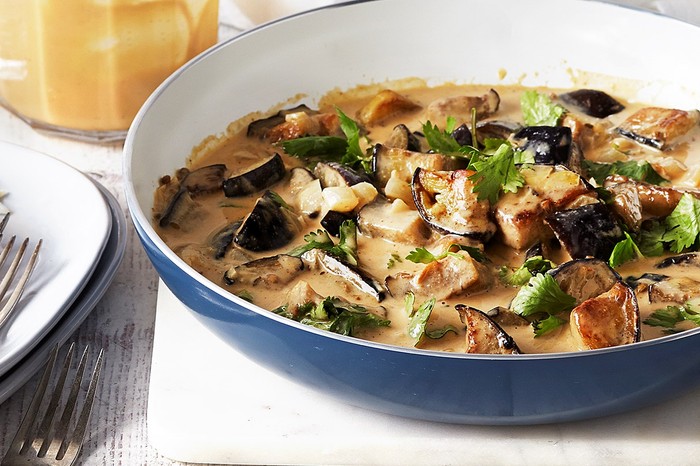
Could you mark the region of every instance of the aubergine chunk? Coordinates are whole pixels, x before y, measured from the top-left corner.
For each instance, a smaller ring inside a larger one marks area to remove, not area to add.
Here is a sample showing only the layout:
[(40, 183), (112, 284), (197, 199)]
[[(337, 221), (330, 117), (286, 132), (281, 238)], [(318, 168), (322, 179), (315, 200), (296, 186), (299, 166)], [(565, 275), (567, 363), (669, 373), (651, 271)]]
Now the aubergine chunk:
[(324, 300), (324, 297), (315, 291), (307, 281), (299, 280), (288, 293), (286, 299), (286, 306), (287, 310), (295, 319), (299, 314), (299, 310), (306, 305), (311, 304), (315, 306)]
[(465, 123), (470, 124), (472, 120), (472, 109), (476, 110), (477, 119), (483, 119), (492, 115), (497, 112), (500, 105), (500, 95), (493, 89), (491, 89), (481, 96), (450, 96), (434, 100), (428, 106), (426, 110), (426, 118), (434, 124), (440, 124), (446, 121), (448, 117), (454, 118), (458, 125)]
[(312, 270), (320, 270), (325, 273), (341, 278), (344, 282), (353, 287), (358, 291), (374, 298), (377, 302), (381, 302), (386, 296), (386, 288), (377, 280), (369, 275), (359, 267), (349, 265), (336, 257), (321, 250), (317, 249), (313, 249), (304, 253), (302, 257), (306, 267)]
[(639, 309), (636, 296), (630, 287), (622, 282), (617, 282), (611, 289), (604, 293), (583, 302), (571, 311), (569, 323), (572, 335), (577, 345), (580, 350), (604, 348), (618, 346), (638, 342), (641, 334)]
[(411, 187), (414, 201), (421, 217), (433, 230), (443, 234), (451, 234), (469, 237), (476, 240), (486, 242), (496, 233), (496, 225), (492, 222), (490, 212), (490, 203), (486, 200), (478, 200), (478, 194), (473, 191), (473, 184), (469, 177), (475, 172), (468, 170), (440, 171), (431, 171), (419, 168), (414, 173)]
[(316, 180), (315, 175), (308, 169), (304, 167), (295, 167), (290, 170), (290, 174), (288, 182), (289, 189), (291, 196), (296, 196), (313, 181)]
[(484, 313), (478, 309), (458, 303), (455, 307), (459, 314), (461, 321), (466, 325), (466, 353), (479, 354), (519, 354), (521, 353), (514, 339), (509, 335), (495, 322)]
[(226, 254), (229, 247), (233, 242), (235, 234), (242, 224), (242, 220), (237, 220), (226, 225), (212, 234), (209, 240), (209, 244), (213, 250), (213, 255), (215, 259), (222, 259)]
[(348, 220), (355, 220), (355, 216), (349, 214), (345, 212), (341, 212), (330, 210), (323, 217), (320, 222), (322, 227), (331, 235), (335, 237), (339, 237), (340, 233), (340, 228), (343, 223)]
[(449, 255), (439, 260), (431, 262), (418, 272), (413, 274), (404, 272), (386, 278), (386, 285), (393, 297), (404, 296), (408, 291), (424, 297), (434, 297), (438, 300), (442, 300), (457, 296), (467, 296), (483, 292), (489, 289), (495, 281), (493, 273), (488, 267), (472, 258), (466, 251), (460, 250), (453, 255)]
[(211, 194), (221, 189), (227, 167), (223, 164), (215, 164), (196, 169), (191, 171), (186, 168), (179, 169), (176, 175), (177, 182), (169, 177), (164, 177), (162, 184), (158, 189), (158, 193), (172, 193), (166, 206), (158, 217), (159, 225), (165, 227), (185, 228), (188, 221), (193, 221), (198, 209), (198, 204), (195, 199), (199, 195)]
[(483, 146), (486, 139), (499, 139), (506, 140), (510, 139), (512, 135), (523, 129), (522, 125), (516, 122), (501, 120), (487, 120), (477, 122), (477, 140), (479, 144)]
[(390, 241), (406, 244), (421, 246), (430, 238), (431, 232), (416, 210), (410, 209), (401, 199), (390, 202), (384, 197), (378, 196), (374, 201), (362, 207), (357, 216), (357, 226), (361, 233), (372, 238), (380, 238)]
[(405, 113), (415, 111), (421, 108), (419, 104), (392, 90), (386, 89), (376, 94), (369, 102), (362, 107), (358, 113), (358, 119), (361, 124), (368, 126), (375, 125), (391, 117)]
[(700, 119), (700, 112), (696, 110), (688, 111), (655, 107), (646, 107), (639, 110), (630, 116), (615, 129), (621, 135), (657, 149), (662, 150), (673, 144), (677, 139), (686, 134), (693, 128), (697, 126)]
[(302, 104), (295, 107), (278, 111), (277, 113), (269, 117), (255, 120), (248, 125), (247, 132), (247, 137), (254, 137), (262, 139), (266, 138), (271, 130), (286, 121), (286, 116), (290, 114), (299, 113), (304, 113), (308, 115), (317, 115), (319, 112), (310, 108), (303, 104)]
[(668, 302), (682, 304), (692, 299), (700, 296), (700, 282), (689, 277), (680, 276), (682, 277), (668, 277), (650, 284), (647, 289), (648, 293), (649, 302), (654, 303), (663, 303)]
[(606, 292), (622, 279), (604, 260), (587, 258), (589, 259), (579, 259), (566, 262), (547, 272), (556, 280), (562, 290), (569, 295), (575, 298), (577, 304)]
[(639, 231), (643, 220), (643, 214), (642, 205), (637, 188), (634, 183), (627, 182), (623, 183), (615, 184), (606, 189), (612, 194), (612, 200), (609, 204), (611, 208), (622, 220), (631, 231)]
[(229, 268), (224, 274), (224, 282), (230, 285), (238, 283), (252, 285), (279, 286), (288, 284), (298, 276), (305, 268), (304, 263), (301, 258), (283, 254), (257, 259), (238, 265)]
[(472, 132), (466, 124), (461, 124), (456, 128), (452, 131), (451, 135), (460, 146), (469, 146), (473, 145), (473, 139)]
[(318, 162), (314, 168), (313, 174), (320, 180), (322, 188), (344, 186), (351, 186), (363, 182), (370, 182), (369, 177), (365, 174), (357, 171), (343, 164), (335, 162)]
[(624, 184), (628, 187), (632, 187), (636, 190), (642, 212), (645, 217), (666, 217), (674, 210), (684, 193), (682, 189), (666, 186), (658, 186), (646, 182), (633, 180), (623, 175), (611, 175), (606, 178), (603, 185), (607, 190), (614, 190), (615, 185)]
[(556, 165), (559, 164), (567, 165), (571, 154), (572, 135), (571, 128), (562, 126), (530, 126), (522, 129), (513, 136), (513, 140), (516, 146), (526, 152), (532, 153), (536, 164)]
[(225, 196), (230, 197), (238, 197), (253, 194), (271, 186), (283, 179), (286, 173), (286, 169), (280, 154), (276, 153), (273, 156), (263, 161), (257, 165), (248, 169), (244, 172), (230, 177), (224, 180), (222, 185)]
[(302, 218), (277, 194), (268, 190), (257, 200), (252, 210), (245, 219), (234, 237), (234, 243), (246, 250), (257, 252), (267, 251), (285, 246), (301, 233), (303, 225)]
[(602, 203), (594, 203), (571, 209), (554, 212), (546, 217), (545, 221), (552, 229), (556, 237), (572, 259), (579, 259), (590, 257), (607, 260), (616, 244), (624, 238), (624, 233), (617, 219), (608, 206)]
[(384, 147), (400, 149), (411, 151), (418, 152), (423, 152), (423, 145), (421, 142), (420, 136), (413, 132), (411, 132), (407, 126), (403, 124), (398, 124), (393, 129), (388, 139), (384, 143)]
[(461, 160), (438, 153), (425, 153), (395, 148), (391, 148), (381, 144), (376, 144), (373, 149), (372, 167), (373, 173), (379, 187), (384, 187), (394, 172), (397, 177), (407, 183), (411, 181), (413, 174), (417, 168), (422, 168), (430, 170), (452, 170), (465, 167), (465, 163)]
[(558, 96), (564, 103), (587, 115), (597, 118), (605, 118), (624, 110), (625, 106), (608, 94), (600, 90), (588, 89), (581, 89), (561, 94)]
[(695, 252), (691, 252), (668, 257), (664, 259), (655, 265), (656, 268), (666, 268), (672, 266), (691, 266), (700, 267), (700, 253)]

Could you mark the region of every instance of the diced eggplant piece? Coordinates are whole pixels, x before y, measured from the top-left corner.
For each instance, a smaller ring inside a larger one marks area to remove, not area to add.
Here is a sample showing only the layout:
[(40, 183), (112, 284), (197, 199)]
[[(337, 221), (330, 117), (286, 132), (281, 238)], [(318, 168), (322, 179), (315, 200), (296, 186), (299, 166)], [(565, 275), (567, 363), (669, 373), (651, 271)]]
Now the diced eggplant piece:
[(609, 204), (611, 208), (623, 221), (631, 231), (638, 231), (641, 226), (643, 218), (642, 207), (638, 191), (633, 183), (622, 183), (613, 185), (607, 189), (612, 195), (612, 200)]
[(394, 171), (401, 180), (410, 182), (415, 171), (418, 167), (430, 170), (454, 170), (466, 166), (463, 160), (462, 160), (436, 153), (424, 153), (388, 147), (382, 144), (376, 144), (373, 149), (372, 169), (379, 186), (384, 187)]
[(381, 302), (386, 296), (386, 288), (375, 279), (359, 268), (349, 265), (330, 254), (318, 249), (314, 249), (303, 254), (302, 258), (307, 266), (311, 269), (315, 268), (319, 268), (326, 272), (342, 279), (353, 286), (359, 291), (373, 297), (377, 302)]
[(648, 294), (649, 302), (654, 303), (663, 302), (684, 303), (689, 300), (700, 296), (700, 282), (691, 278), (683, 276), (679, 277), (671, 277), (663, 276), (664, 278), (648, 285)]
[(547, 272), (556, 280), (562, 290), (569, 295), (575, 298), (577, 304), (606, 292), (622, 279), (604, 260), (594, 259), (578, 259), (567, 262)]
[(224, 194), (228, 197), (236, 197), (249, 195), (255, 193), (271, 186), (282, 179), (286, 173), (286, 169), (280, 154), (276, 153), (271, 157), (258, 165), (249, 169), (245, 172), (228, 178), (223, 181), (223, 186)]
[(407, 126), (403, 124), (399, 124), (393, 128), (392, 132), (389, 137), (384, 143), (385, 147), (400, 149), (417, 152), (422, 152), (422, 147), (421, 142), (416, 134), (410, 131)]
[(526, 327), (530, 325), (529, 321), (520, 315), (505, 307), (497, 306), (484, 313), (491, 319), (491, 320), (500, 326), (522, 326)]
[(258, 252), (272, 250), (286, 245), (302, 231), (302, 221), (296, 212), (277, 194), (271, 191), (266, 191), (256, 202), (252, 210), (244, 220), (234, 238), (235, 243), (246, 250)]
[(634, 343), (639, 341), (641, 333), (640, 328), (640, 319), (638, 303), (635, 294), (631, 288), (622, 282), (617, 282), (610, 290), (598, 296), (586, 300), (571, 311), (570, 320), (571, 333), (581, 350), (611, 347)]
[(481, 121), (477, 123), (477, 141), (483, 146), (486, 139), (498, 139), (507, 140), (523, 128), (523, 126), (516, 122), (500, 120), (489, 120), (485, 121)]
[(387, 89), (381, 91), (376, 95), (359, 111), (358, 118), (359, 122), (365, 125), (370, 126), (378, 123), (388, 118), (402, 113), (416, 110), (420, 108), (420, 105), (392, 90)]
[(289, 186), (290, 194), (294, 196), (298, 195), (306, 186), (310, 183), (316, 179), (315, 175), (308, 169), (304, 167), (295, 167), (290, 170)]
[(447, 299), (454, 296), (467, 296), (485, 291), (493, 285), (494, 279), (493, 273), (488, 267), (472, 258), (466, 251), (459, 251), (454, 254), (428, 264), (420, 271), (414, 274), (400, 273), (387, 278), (386, 282), (392, 296), (402, 296), (408, 291), (427, 297), (434, 297), (438, 300)]
[(535, 191), (535, 193), (547, 201), (548, 208), (545, 210), (558, 210), (562, 208), (566, 208), (576, 202), (576, 200), (582, 197), (595, 196), (595, 191), (589, 183), (577, 173), (562, 165), (533, 165), (528, 168), (521, 171), (527, 185)]
[(606, 178), (603, 186), (607, 189), (612, 190), (615, 185), (624, 184), (628, 187), (634, 187), (637, 193), (642, 212), (645, 216), (658, 217), (666, 217), (673, 211), (683, 195), (684, 191), (673, 187), (659, 186), (644, 182), (636, 181), (621, 175), (613, 175)]
[(420, 215), (430, 228), (443, 234), (452, 234), (469, 237), (477, 240), (486, 242), (496, 233), (496, 226), (490, 219), (490, 206), (488, 200), (478, 200), (477, 193), (473, 192), (473, 184), (468, 178), (473, 172), (466, 170), (442, 171), (431, 171), (419, 168), (414, 173), (412, 184), (412, 192), (414, 201)]
[(462, 124), (456, 128), (452, 131), (451, 135), (459, 145), (464, 146), (471, 146), (473, 143), (473, 139), (472, 134), (469, 128), (466, 124)]
[(162, 227), (172, 226), (183, 227), (187, 217), (196, 210), (197, 204), (194, 198), (199, 195), (209, 194), (217, 191), (221, 189), (226, 169), (226, 165), (222, 164), (214, 164), (191, 171), (185, 168), (180, 169), (176, 175), (179, 182), (179, 187), (174, 193), (166, 207), (160, 215), (159, 224)]
[(214, 258), (218, 260), (224, 257), (228, 248), (232, 243), (237, 230), (239, 229), (242, 224), (242, 220), (238, 220), (227, 225), (213, 234), (209, 241), (214, 252)]
[(253, 260), (230, 268), (224, 273), (224, 280), (227, 284), (232, 285), (236, 283), (248, 284), (254, 286), (261, 284), (267, 286), (284, 285), (289, 283), (297, 277), (304, 269), (304, 263), (301, 258), (283, 254)]
[(616, 128), (617, 132), (621, 135), (657, 149), (662, 150), (670, 145), (678, 138), (684, 135), (697, 125), (700, 120), (700, 112), (696, 110), (690, 111), (653, 107), (647, 107), (639, 110), (629, 117)]
[(522, 129), (513, 136), (513, 141), (521, 150), (532, 153), (536, 164), (554, 165), (559, 164), (567, 165), (571, 154), (572, 134), (570, 128), (562, 126), (530, 126)]
[(700, 253), (693, 252), (691, 253), (686, 253), (674, 256), (668, 257), (664, 259), (655, 265), (656, 269), (671, 267), (669, 266), (678, 265), (686, 266), (688, 265), (693, 266), (700, 267)]
[(430, 103), (426, 110), (427, 119), (434, 124), (439, 124), (447, 120), (448, 117), (456, 118), (458, 124), (465, 123), (470, 123), (472, 119), (472, 109), (476, 109), (476, 115), (478, 119), (483, 119), (492, 115), (497, 111), (500, 105), (500, 97), (494, 89), (490, 89), (487, 93), (481, 96), (454, 96), (438, 99)]
[(322, 227), (332, 236), (338, 237), (340, 233), (340, 228), (343, 223), (347, 220), (354, 220), (354, 216), (347, 213), (335, 211), (331, 210), (326, 213), (320, 222)]
[(391, 241), (420, 246), (425, 244), (431, 233), (417, 211), (410, 209), (403, 201), (397, 200), (392, 203), (385, 198), (378, 196), (375, 200), (361, 209), (357, 215), (358, 227), (363, 234), (373, 238), (381, 238)]
[(370, 182), (368, 176), (340, 163), (334, 162), (318, 162), (314, 169), (314, 174), (321, 182), (322, 188), (342, 186), (351, 186), (363, 182)]
[(455, 307), (459, 314), (461, 321), (466, 325), (466, 353), (479, 354), (519, 354), (521, 353), (514, 339), (509, 335), (495, 322), (484, 313), (475, 308), (457, 303)]
[(587, 115), (599, 118), (603, 118), (620, 112), (626, 107), (608, 94), (602, 91), (591, 89), (581, 89), (565, 93), (559, 95), (559, 97), (564, 103), (572, 106), (579, 111)]
[(649, 285), (665, 280), (669, 278), (669, 276), (661, 274), (649, 273), (644, 273), (638, 277), (632, 276), (626, 277), (624, 281), (632, 288), (638, 291), (643, 291), (648, 289)]
[(272, 116), (265, 118), (256, 120), (249, 124), (247, 131), (247, 137), (265, 138), (271, 129), (285, 122), (285, 115), (302, 112), (312, 116), (319, 113), (303, 104), (293, 108), (281, 110)]
[(590, 257), (607, 260), (616, 244), (625, 237), (618, 221), (608, 206), (602, 203), (594, 203), (571, 209), (554, 212), (546, 217), (545, 221), (552, 229), (555, 235), (564, 248), (573, 259), (579, 259)]

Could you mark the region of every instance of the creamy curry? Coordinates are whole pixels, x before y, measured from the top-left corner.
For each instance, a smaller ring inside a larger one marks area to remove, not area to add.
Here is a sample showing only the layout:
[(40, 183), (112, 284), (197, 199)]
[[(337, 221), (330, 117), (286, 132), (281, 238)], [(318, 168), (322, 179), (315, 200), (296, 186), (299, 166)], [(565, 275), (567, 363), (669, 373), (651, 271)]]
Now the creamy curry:
[(232, 124), (224, 136), (209, 138), (193, 151), (183, 168), (162, 178), (155, 194), (154, 222), (161, 237), (185, 262), (217, 284), (263, 308), (307, 324), (369, 340), (440, 351), (513, 354), (585, 350), (627, 344), (694, 327), (700, 318), (692, 301), (700, 295), (700, 256), (695, 256), (700, 232), (699, 113), (693, 109), (662, 108), (626, 101), (623, 96), (592, 89), (535, 89), (516, 86), (445, 85), (432, 87), (410, 80), (411, 85), (364, 86), (348, 92), (332, 91), (313, 108), (304, 105), (248, 116)]

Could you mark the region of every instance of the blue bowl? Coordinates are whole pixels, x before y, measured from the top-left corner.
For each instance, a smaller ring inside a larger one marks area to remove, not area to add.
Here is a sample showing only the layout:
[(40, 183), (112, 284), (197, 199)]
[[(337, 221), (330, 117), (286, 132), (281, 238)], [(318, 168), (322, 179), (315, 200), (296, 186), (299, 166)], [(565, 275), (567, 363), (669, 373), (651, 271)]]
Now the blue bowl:
[[(508, 356), (454, 354), (395, 347), (332, 334), (288, 320), (240, 299), (197, 273), (174, 254), (159, 237), (151, 224), (152, 200), (158, 179), (183, 165), (191, 150), (209, 135), (224, 134), (229, 123), (253, 111), (264, 110), (303, 92), (310, 103), (332, 88), (417, 76), (427, 81), (496, 82), (504, 67), (508, 74), (500, 81), (570, 88), (573, 69), (590, 71), (593, 81), (601, 74), (651, 81), (664, 89), (656, 95), (659, 105), (700, 107), (700, 97), (693, 92), (700, 65), (682, 52), (653, 41), (657, 36), (673, 37), (681, 43), (700, 43), (700, 29), (681, 22), (644, 12), (588, 1), (541, 0), (535, 3), (516, 0), (385, 0), (362, 3), (355, 2), (318, 10), (264, 25), (204, 52), (168, 78), (145, 103), (129, 131), (124, 151), (127, 202), (135, 228), (148, 256), (165, 284), (203, 323), (225, 341), (260, 364), (295, 381), (357, 406), (405, 417), (451, 423), (506, 425), (562, 422), (613, 414), (657, 403), (697, 386), (700, 378), (700, 329), (622, 347), (575, 353)], [(518, 39), (527, 33), (529, 48), (543, 47), (546, 53), (524, 53)], [(648, 56), (664, 55), (665, 67), (648, 67)], [(628, 50), (620, 39), (632, 35), (638, 39), (634, 50)], [(476, 11), (482, 19), (467, 28), (462, 21)], [(548, 31), (531, 31), (526, 25), (545, 21)], [(559, 35), (568, 37), (560, 44), (550, 39)], [(498, 23), (500, 35), (489, 32)], [(571, 16), (582, 26), (572, 27)], [(463, 44), (483, 44), (472, 49)], [(383, 18), (379, 23), (366, 18)]]

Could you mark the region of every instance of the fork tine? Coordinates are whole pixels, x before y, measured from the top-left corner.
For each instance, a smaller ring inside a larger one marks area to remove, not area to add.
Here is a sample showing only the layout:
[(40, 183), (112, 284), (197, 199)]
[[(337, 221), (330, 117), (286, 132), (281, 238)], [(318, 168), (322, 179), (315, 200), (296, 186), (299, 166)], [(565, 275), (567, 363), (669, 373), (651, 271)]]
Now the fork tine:
[[(37, 243), (29, 259), (25, 268), (8, 300), (0, 311), (0, 327), (4, 323), (7, 318), (18, 302), (35, 267), (43, 241), (40, 239)], [(12, 272), (7, 274), (11, 276), (6, 284), (5, 281), (9, 278), (6, 276), (0, 286), (0, 298), (3, 297), (12, 279), (16, 273), (28, 242), (28, 237), (23, 242), (11, 266)]]
[(0, 222), (0, 238), (9, 220), (10, 214), (8, 211), (7, 213), (5, 213), (1, 221)]
[[(79, 417), (74, 431), (69, 440), (64, 432), (61, 436), (63, 440), (56, 457), (60, 461), (67, 453), (76, 458), (82, 446), (84, 437), (92, 408), (101, 371), (104, 350), (101, 349), (98, 356), (91, 378), (86, 397)], [(87, 347), (81, 360), (82, 365), (87, 356)], [(67, 425), (68, 419), (62, 428), (67, 429)], [(62, 417), (61, 424), (64, 422)]]
[(33, 437), (31, 430), (38, 412), (56, 361), (59, 346), (55, 346), (50, 353), (48, 362), (32, 399), (28, 410), (24, 417), (20, 426), (9, 449), (17, 454), (23, 454), (28, 448)]
[(64, 361), (63, 367), (54, 388), (49, 404), (46, 409), (43, 420), (36, 435), (36, 439), (42, 441), (37, 456), (41, 457), (45, 456), (47, 450), (51, 443), (50, 429), (54, 419), (55, 413), (61, 397), (67, 376), (72, 360), (74, 352), (74, 343), (71, 343)]

